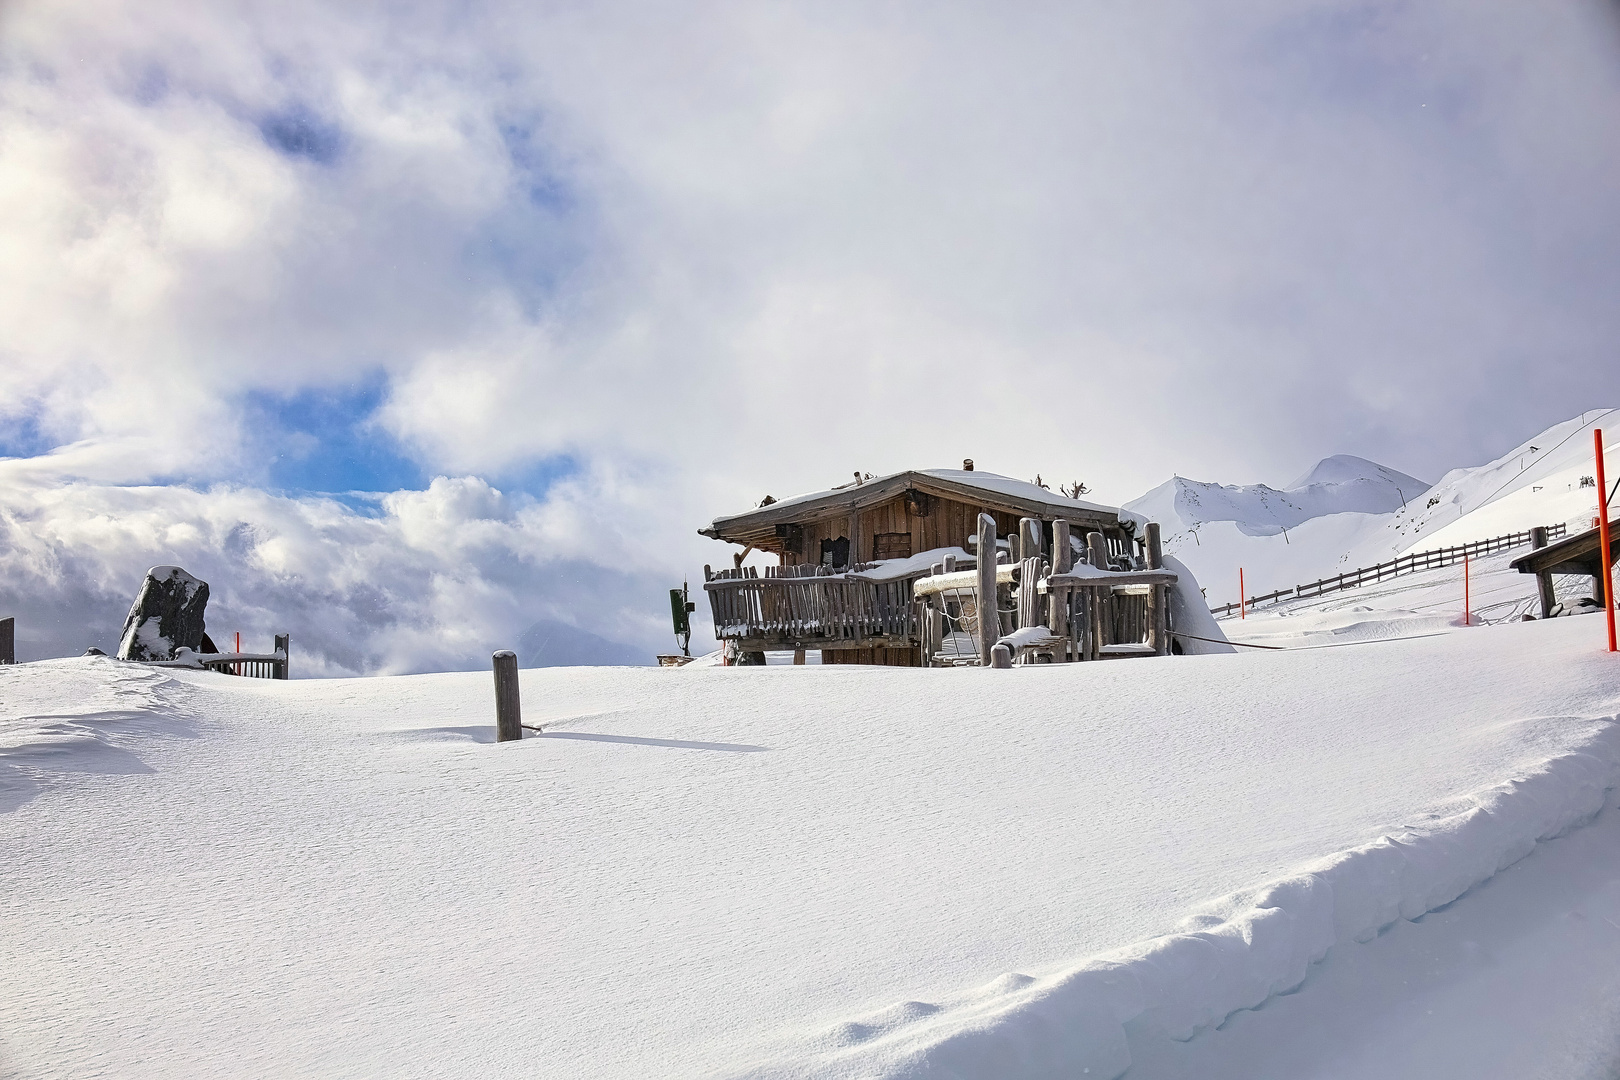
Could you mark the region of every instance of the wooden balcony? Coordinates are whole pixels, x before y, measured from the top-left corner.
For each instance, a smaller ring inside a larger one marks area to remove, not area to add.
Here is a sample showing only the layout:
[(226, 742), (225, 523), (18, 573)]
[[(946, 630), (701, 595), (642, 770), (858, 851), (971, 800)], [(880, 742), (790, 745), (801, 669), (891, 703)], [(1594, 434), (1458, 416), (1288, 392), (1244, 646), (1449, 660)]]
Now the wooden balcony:
[(922, 574), (888, 580), (873, 580), (859, 576), (875, 566), (859, 564), (847, 571), (812, 565), (762, 568), (746, 567), (736, 570), (706, 571), (705, 590), (711, 600), (716, 638), (735, 641), (742, 651), (916, 647), (917, 642), (913, 605), (913, 581)]

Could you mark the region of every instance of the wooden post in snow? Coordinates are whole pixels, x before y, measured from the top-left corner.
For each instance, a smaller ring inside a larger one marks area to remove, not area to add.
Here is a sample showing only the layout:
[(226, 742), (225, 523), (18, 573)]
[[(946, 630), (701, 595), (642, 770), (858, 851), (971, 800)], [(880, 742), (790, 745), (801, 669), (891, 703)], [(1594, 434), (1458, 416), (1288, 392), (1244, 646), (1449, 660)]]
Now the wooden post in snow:
[(493, 653), (496, 712), (496, 742), (522, 740), (518, 669), (516, 654), (508, 649)]
[[(1167, 586), (1155, 585), (1151, 587), (1149, 599), (1152, 641), (1156, 656), (1168, 655), (1170, 650), (1168, 631)], [(1146, 525), (1145, 540), (1146, 555), (1149, 569), (1158, 570), (1163, 568), (1161, 528), (1157, 522), (1151, 522)]]
[[(1552, 610), (1556, 602), (1551, 572), (1544, 570), (1536, 575), (1542, 619), (1550, 618)], [(1530, 529), (1530, 542), (1533, 550), (1546, 547), (1548, 543), (1548, 529), (1544, 526), (1537, 526)]]
[[(1069, 639), (1071, 589), (1054, 587), (1049, 584), (1047, 625), (1053, 632), (1066, 638), (1064, 644), (1058, 655), (1065, 662), (1078, 656), (1078, 643)], [(1069, 523), (1064, 519), (1054, 519), (1053, 524), (1053, 545), (1051, 569), (1053, 574), (1067, 574), (1072, 568), (1072, 549)]]
[(978, 520), (977, 547), (977, 574), (978, 646), (982, 665), (988, 667), (992, 662), (992, 651), (1000, 635), (1000, 630), (996, 596), (996, 529), (994, 517), (981, 513)]
[(1009, 669), (1013, 667), (1011, 649), (1005, 644), (997, 644), (993, 647), (991, 667), (997, 669)]
[[(1087, 588), (1089, 620), (1089, 634), (1090, 644), (1088, 659), (1098, 659), (1101, 655), (1100, 650), (1105, 643), (1105, 620), (1109, 605), (1106, 590), (1098, 587)], [(1107, 569), (1107, 550), (1105, 536), (1099, 531), (1089, 531), (1087, 535), (1087, 553), (1089, 565), (1098, 569)]]
[(0, 621), (0, 664), (9, 665), (15, 664), (15, 617), (8, 617)]
[(281, 660), (276, 663), (274, 678), (286, 681), (289, 677), (289, 667), (290, 657), (289, 652), (290, 636), (286, 634), (274, 636), (274, 651), (281, 653)]

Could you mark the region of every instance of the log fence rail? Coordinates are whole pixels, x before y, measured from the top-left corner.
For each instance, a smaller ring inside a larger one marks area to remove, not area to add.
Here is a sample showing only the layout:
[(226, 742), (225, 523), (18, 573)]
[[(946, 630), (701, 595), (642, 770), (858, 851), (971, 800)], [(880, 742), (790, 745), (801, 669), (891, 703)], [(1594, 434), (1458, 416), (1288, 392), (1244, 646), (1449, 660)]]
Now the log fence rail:
[[(1211, 608), (1211, 614), (1220, 619), (1239, 613), (1241, 607), (1253, 608), (1264, 603), (1274, 604), (1284, 600), (1316, 597), (1424, 570), (1440, 568), (1462, 563), (1465, 558), (1475, 558), (1531, 543), (1533, 529), (1468, 543), (1410, 553), (1382, 563), (1360, 568), (1293, 587), (1251, 597), (1246, 600)], [(1566, 526), (1560, 523), (1546, 527), (1549, 540), (1565, 536)]]

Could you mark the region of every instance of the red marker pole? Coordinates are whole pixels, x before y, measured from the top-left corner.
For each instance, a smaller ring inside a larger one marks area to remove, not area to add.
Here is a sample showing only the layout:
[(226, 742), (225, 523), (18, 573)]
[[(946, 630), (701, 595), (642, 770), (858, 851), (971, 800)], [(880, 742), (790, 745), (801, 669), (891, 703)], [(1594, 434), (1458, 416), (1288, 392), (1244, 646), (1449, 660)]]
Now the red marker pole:
[[(235, 645), (234, 650), (237, 654), (241, 654), (240, 633), (238, 630), (235, 634)], [(241, 669), (240, 661), (234, 665), (234, 674), (241, 675), (240, 667)]]
[(1245, 597), (1246, 591), (1244, 583), (1244, 571), (1240, 566), (1240, 620), (1246, 619), (1246, 601)]
[(1610, 531), (1606, 479), (1604, 467), (1604, 449), (1601, 429), (1594, 429), (1594, 444), (1596, 460), (1596, 478), (1598, 486), (1600, 559), (1603, 572), (1602, 579), (1607, 626), (1608, 651), (1617, 652), (1615, 609), (1610, 561)]

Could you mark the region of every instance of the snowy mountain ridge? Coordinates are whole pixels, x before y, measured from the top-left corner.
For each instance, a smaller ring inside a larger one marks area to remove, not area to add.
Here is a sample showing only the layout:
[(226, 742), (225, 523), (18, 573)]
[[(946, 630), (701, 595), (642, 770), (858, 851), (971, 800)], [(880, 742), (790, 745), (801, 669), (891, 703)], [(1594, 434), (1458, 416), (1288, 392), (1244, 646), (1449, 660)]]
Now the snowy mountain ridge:
[(1323, 460), (1284, 490), (1261, 484), (1238, 486), (1201, 482), (1178, 476), (1125, 506), (1169, 528), (1172, 522), (1184, 529), (1197, 529), (1207, 522), (1231, 521), (1247, 536), (1273, 536), (1313, 518), (1340, 513), (1381, 514), (1391, 512), (1429, 485), (1419, 479), (1353, 455), (1336, 455)]
[[(1250, 595), (1288, 587), (1351, 568), (1376, 564), (1411, 550), (1441, 547), (1563, 522), (1574, 532), (1591, 526), (1597, 507), (1590, 429), (1620, 420), (1616, 410), (1591, 410), (1552, 426), (1484, 465), (1451, 470), (1433, 486), (1377, 463), (1346, 454), (1324, 459), (1283, 491), (1263, 485), (1232, 486), (1175, 477), (1124, 506), (1162, 524), (1166, 551), (1182, 559), (1203, 583), (1213, 604), (1237, 600), (1239, 572)], [(1606, 451), (1610, 475), (1617, 475), (1612, 450)], [(1619, 429), (1607, 444), (1620, 444)]]

